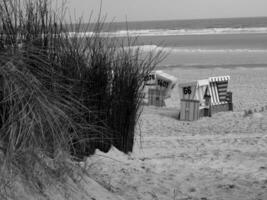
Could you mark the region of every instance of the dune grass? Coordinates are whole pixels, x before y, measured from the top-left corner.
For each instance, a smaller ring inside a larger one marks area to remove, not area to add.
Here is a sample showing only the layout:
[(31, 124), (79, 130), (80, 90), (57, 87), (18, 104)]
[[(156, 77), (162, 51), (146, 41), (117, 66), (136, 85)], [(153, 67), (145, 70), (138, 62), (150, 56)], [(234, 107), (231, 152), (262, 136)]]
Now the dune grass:
[[(1, 177), (4, 181), (6, 174), (13, 176), (18, 174), (24, 177), (33, 188), (40, 190), (42, 183), (36, 171), (43, 171), (46, 176), (57, 180), (66, 175), (70, 176), (69, 158), (82, 159), (93, 154), (96, 148), (106, 152), (110, 149), (111, 145), (126, 153), (132, 151), (135, 134), (135, 127), (142, 110), (142, 90), (144, 77), (163, 59), (162, 52), (150, 53), (144, 57), (140, 48), (131, 48), (136, 40), (120, 40), (116, 38), (101, 37), (101, 29), (103, 22), (99, 21), (95, 24), (95, 28), (92, 35), (81, 34), (82, 31), (90, 31), (79, 21), (68, 26), (63, 23), (64, 19), (58, 18), (49, 1), (45, 0), (34, 1), (30, 0), (23, 4), (18, 0), (3, 0), (0, 4), (0, 153)], [(6, 187), (1, 183), (0, 194), (2, 195)], [(60, 155), (67, 155), (58, 159)], [(74, 30), (74, 34), (70, 34)]]

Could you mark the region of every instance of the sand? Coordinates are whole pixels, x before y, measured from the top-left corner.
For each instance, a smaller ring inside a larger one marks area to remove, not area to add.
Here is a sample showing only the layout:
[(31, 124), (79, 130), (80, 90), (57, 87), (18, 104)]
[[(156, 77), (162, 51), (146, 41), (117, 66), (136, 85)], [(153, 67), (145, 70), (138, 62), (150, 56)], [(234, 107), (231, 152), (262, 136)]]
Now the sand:
[[(172, 68), (164, 71), (178, 77), (178, 83), (220, 75), (231, 75), (229, 89), (233, 92), (234, 112), (223, 112), (192, 122), (178, 121), (179, 103), (178, 87), (174, 88), (171, 99), (166, 100), (166, 107), (159, 108), (152, 106), (145, 106), (136, 130), (136, 135), (134, 149), (132, 153), (128, 155), (123, 154), (113, 147), (107, 154), (97, 151), (95, 155), (80, 163), (86, 170), (89, 176), (84, 176), (80, 181), (74, 182), (69, 179), (64, 187), (56, 187), (52, 185), (45, 190), (47, 197), (35, 195), (26, 190), (18, 183), (17, 193), (21, 199), (49, 199), (62, 200), (66, 199), (75, 200), (197, 200), (267, 200), (267, 194), (267, 68), (200, 69), (186, 69)], [(245, 115), (245, 110), (250, 110), (254, 112)]]
[[(179, 108), (179, 101), (178, 88), (174, 89), (171, 98), (166, 101), (166, 107), (162, 108), (151, 106), (146, 106), (140, 120), (137, 130), (136, 141), (133, 153), (129, 155), (124, 155), (114, 148), (106, 154), (98, 151), (96, 155), (87, 159), (88, 169), (90, 176), (111, 193), (117, 195), (126, 200), (177, 200), (188, 199), (201, 200), (238, 199), (242, 200), (261, 199), (267, 199), (267, 106), (267, 69), (261, 68), (250, 69), (246, 68), (224, 69), (217, 68), (212, 70), (208, 69), (169, 69), (164, 71), (177, 77), (179, 82), (183, 82), (198, 79), (206, 78), (210, 76), (225, 75), (231, 75), (229, 89), (233, 92), (234, 112), (223, 112), (192, 122), (185, 122), (177, 120)], [(244, 115), (245, 109), (250, 109), (254, 112), (249, 115)]]

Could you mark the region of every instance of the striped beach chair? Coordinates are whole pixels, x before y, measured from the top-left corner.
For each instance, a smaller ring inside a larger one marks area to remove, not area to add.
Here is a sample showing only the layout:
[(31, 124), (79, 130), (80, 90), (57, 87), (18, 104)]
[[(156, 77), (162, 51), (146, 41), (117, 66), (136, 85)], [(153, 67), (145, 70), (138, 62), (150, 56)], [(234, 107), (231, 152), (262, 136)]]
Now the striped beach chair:
[(230, 80), (230, 76), (219, 76), (217, 77), (210, 77), (209, 80), (209, 93), (211, 97), (211, 106), (217, 105), (224, 104), (228, 103), (226, 97), (227, 99), (227, 95), (228, 81)]

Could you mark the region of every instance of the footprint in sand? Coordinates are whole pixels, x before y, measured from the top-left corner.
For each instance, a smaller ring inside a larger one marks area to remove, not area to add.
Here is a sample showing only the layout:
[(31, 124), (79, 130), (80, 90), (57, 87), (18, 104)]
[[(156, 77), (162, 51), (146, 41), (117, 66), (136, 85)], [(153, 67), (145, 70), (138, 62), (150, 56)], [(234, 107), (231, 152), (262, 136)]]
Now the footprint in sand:
[(218, 188), (226, 190), (231, 190), (237, 187), (233, 184), (220, 184), (216, 187)]

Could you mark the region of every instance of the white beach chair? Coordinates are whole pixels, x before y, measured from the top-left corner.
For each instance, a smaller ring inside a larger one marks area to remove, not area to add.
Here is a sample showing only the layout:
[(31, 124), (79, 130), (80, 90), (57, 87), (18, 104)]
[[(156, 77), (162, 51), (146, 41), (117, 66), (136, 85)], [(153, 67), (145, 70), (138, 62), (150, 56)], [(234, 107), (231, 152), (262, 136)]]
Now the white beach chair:
[(177, 78), (160, 70), (157, 70), (152, 72), (147, 76), (145, 78), (145, 86), (144, 93), (147, 94), (148, 102), (149, 105), (162, 106), (166, 105), (165, 104), (164, 100), (171, 97), (171, 93), (175, 86), (177, 82)]
[(208, 79), (204, 79), (202, 80), (198, 80), (190, 82), (184, 83), (180, 83), (179, 85), (180, 105), (180, 120), (182, 120), (191, 121), (196, 120), (203, 116), (206, 116), (204, 108), (205, 109), (207, 108), (206, 103), (204, 98), (209, 86), (209, 81)]

